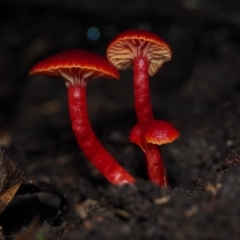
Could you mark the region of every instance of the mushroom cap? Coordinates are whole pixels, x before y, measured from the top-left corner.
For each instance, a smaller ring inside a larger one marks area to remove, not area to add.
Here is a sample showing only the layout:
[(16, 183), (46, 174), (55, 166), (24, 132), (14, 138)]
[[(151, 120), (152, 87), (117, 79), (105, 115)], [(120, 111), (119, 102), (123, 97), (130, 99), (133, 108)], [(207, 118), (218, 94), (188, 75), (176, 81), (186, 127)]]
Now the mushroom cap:
[(150, 76), (154, 75), (162, 65), (165, 62), (171, 60), (171, 56), (172, 54), (170, 49), (166, 43), (160, 38), (156, 35), (148, 31), (140, 30), (127, 30), (117, 35), (109, 45), (107, 51), (107, 57), (112, 64), (116, 66), (120, 70), (124, 70), (130, 68), (133, 64), (133, 59), (138, 56), (140, 53), (147, 57), (149, 61), (149, 69), (148, 71)]
[(67, 50), (47, 58), (39, 62), (33, 66), (29, 73), (30, 74), (39, 74), (44, 76), (57, 77), (63, 77), (66, 83), (74, 84), (76, 79), (74, 79), (74, 75), (82, 79), (87, 80), (91, 78), (103, 77), (106, 78), (119, 78), (119, 74), (117, 69), (113, 65), (109, 63), (107, 59), (101, 56), (91, 52), (85, 50), (75, 49), (70, 49), (72, 50)]
[(129, 140), (134, 143), (138, 145), (145, 151), (146, 143), (149, 143), (159, 145), (170, 143), (179, 137), (179, 133), (169, 122), (161, 120), (145, 120), (137, 123), (132, 129), (130, 133)]

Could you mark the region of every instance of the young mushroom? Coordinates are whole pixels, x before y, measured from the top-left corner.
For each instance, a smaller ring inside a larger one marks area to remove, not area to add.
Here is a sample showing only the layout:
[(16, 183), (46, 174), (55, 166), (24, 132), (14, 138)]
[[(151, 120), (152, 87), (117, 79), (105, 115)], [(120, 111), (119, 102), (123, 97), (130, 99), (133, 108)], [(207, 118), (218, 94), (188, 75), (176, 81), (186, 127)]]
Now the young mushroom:
[(109, 45), (107, 49), (107, 57), (110, 62), (120, 70), (124, 70), (132, 67), (134, 74), (134, 104), (137, 117), (138, 121), (149, 119), (153, 119), (153, 113), (151, 103), (149, 85), (149, 75), (152, 76), (156, 73), (163, 63), (171, 59), (171, 51), (165, 42), (156, 35), (150, 32), (141, 30), (127, 30), (117, 35)]
[(89, 121), (87, 109), (86, 88), (87, 83), (90, 79), (102, 77), (105, 78), (119, 78), (119, 74), (116, 68), (109, 63), (104, 57), (98, 55), (84, 50), (72, 49), (60, 53), (50, 57), (38, 63), (30, 70), (30, 74), (38, 74), (51, 77), (60, 77), (65, 81), (68, 91), (68, 99), (70, 115), (73, 130), (79, 145), (85, 155), (90, 161), (102, 174), (108, 181), (114, 184), (121, 184), (132, 183), (136, 180), (122, 167), (116, 161), (101, 144), (94, 133)]
[(169, 143), (175, 140), (179, 135), (179, 133), (169, 122), (160, 120), (143, 120), (145, 121), (138, 122), (132, 129), (130, 133), (129, 140), (133, 143), (137, 144), (142, 149), (146, 156), (147, 162), (147, 167), (150, 180), (163, 187), (168, 187), (168, 182), (164, 165), (161, 154), (156, 147), (156, 145), (160, 145)]

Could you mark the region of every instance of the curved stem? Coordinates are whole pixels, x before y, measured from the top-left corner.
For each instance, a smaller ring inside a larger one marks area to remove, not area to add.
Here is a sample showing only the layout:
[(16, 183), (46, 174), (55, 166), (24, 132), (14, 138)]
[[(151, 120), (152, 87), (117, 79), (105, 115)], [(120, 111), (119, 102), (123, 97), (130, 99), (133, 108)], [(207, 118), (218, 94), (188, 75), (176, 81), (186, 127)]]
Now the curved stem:
[(159, 185), (163, 187), (167, 187), (168, 186), (168, 182), (166, 174), (166, 170), (163, 163), (162, 157), (160, 151), (156, 145), (147, 143), (146, 151), (145, 153), (147, 161), (147, 166), (149, 177), (150, 180)]
[(108, 181), (114, 184), (118, 184), (133, 183), (135, 180), (126, 170), (119, 165), (116, 161), (107, 151), (102, 145), (97, 138), (93, 131), (89, 121), (87, 109), (86, 94), (86, 87), (80, 85), (74, 86), (70, 85), (72, 86), (68, 86), (68, 96), (70, 116), (72, 121), (72, 127), (79, 145), (85, 155), (91, 162), (104, 176)]
[(136, 57), (134, 60), (134, 69), (133, 67), (134, 75), (134, 103), (137, 117), (138, 121), (146, 120), (149, 119), (153, 119), (153, 113), (151, 103), (150, 95), (149, 82), (148, 69), (149, 65), (148, 61), (146, 57)]

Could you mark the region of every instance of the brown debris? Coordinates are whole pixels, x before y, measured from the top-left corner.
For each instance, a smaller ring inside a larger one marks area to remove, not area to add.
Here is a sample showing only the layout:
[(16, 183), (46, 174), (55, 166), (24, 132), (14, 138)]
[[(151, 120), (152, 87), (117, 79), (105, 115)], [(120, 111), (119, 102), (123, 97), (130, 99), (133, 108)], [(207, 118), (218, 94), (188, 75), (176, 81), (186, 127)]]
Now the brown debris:
[(22, 183), (27, 182), (26, 178), (24, 176), (22, 171), (18, 168), (17, 168), (15, 164), (10, 160), (2, 149), (0, 149), (0, 213), (4, 212), (3, 211), (15, 195), (19, 188)]
[(169, 202), (171, 198), (171, 196), (163, 196), (165, 197), (158, 198), (157, 197), (154, 201), (155, 204), (159, 205), (163, 205)]
[(75, 206), (75, 210), (82, 220), (83, 219), (84, 219), (88, 217), (90, 213), (99, 208), (100, 207), (98, 201), (92, 199), (88, 199), (83, 202), (79, 204), (76, 204)]

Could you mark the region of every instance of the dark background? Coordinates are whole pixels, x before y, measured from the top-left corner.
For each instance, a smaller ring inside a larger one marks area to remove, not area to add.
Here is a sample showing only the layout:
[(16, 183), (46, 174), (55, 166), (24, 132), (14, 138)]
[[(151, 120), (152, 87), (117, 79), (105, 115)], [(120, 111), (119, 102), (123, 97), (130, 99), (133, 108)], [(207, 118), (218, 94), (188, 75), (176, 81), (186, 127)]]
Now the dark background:
[[(157, 0), (100, 0), (79, 1), (75, 0), (27, 0), (15, 1), (0, 1), (0, 144), (24, 172), (26, 176), (52, 183), (68, 195), (72, 209), (70, 225), (75, 227), (80, 225), (74, 206), (82, 201), (81, 183), (89, 181), (95, 188), (106, 184), (100, 175), (88, 162), (82, 154), (78, 147), (71, 129), (67, 103), (67, 92), (63, 81), (28, 75), (30, 68), (39, 60), (66, 49), (77, 48), (84, 49), (105, 55), (108, 44), (117, 33), (127, 29), (142, 29), (154, 32), (167, 42), (172, 50), (173, 56), (171, 61), (165, 64), (150, 81), (154, 113), (156, 118), (170, 121), (180, 132), (180, 138), (173, 143), (162, 148), (171, 187), (184, 187), (192, 189), (197, 178), (203, 178), (205, 174), (216, 169), (229, 153), (237, 153), (240, 149), (240, 126), (239, 122), (240, 110), (240, 2), (236, 0), (182, 0), (177, 1)], [(128, 142), (127, 138), (131, 128), (136, 122), (133, 104), (132, 70), (121, 72), (121, 78), (117, 81), (101, 79), (91, 81), (88, 85), (88, 103), (90, 120), (100, 140), (106, 147), (135, 177), (147, 181), (143, 157), (140, 150)], [(97, 38), (92, 40), (89, 34)], [(84, 198), (90, 198), (85, 192)], [(100, 33), (99, 38), (93, 33)], [(99, 198), (101, 194), (94, 197)]]

